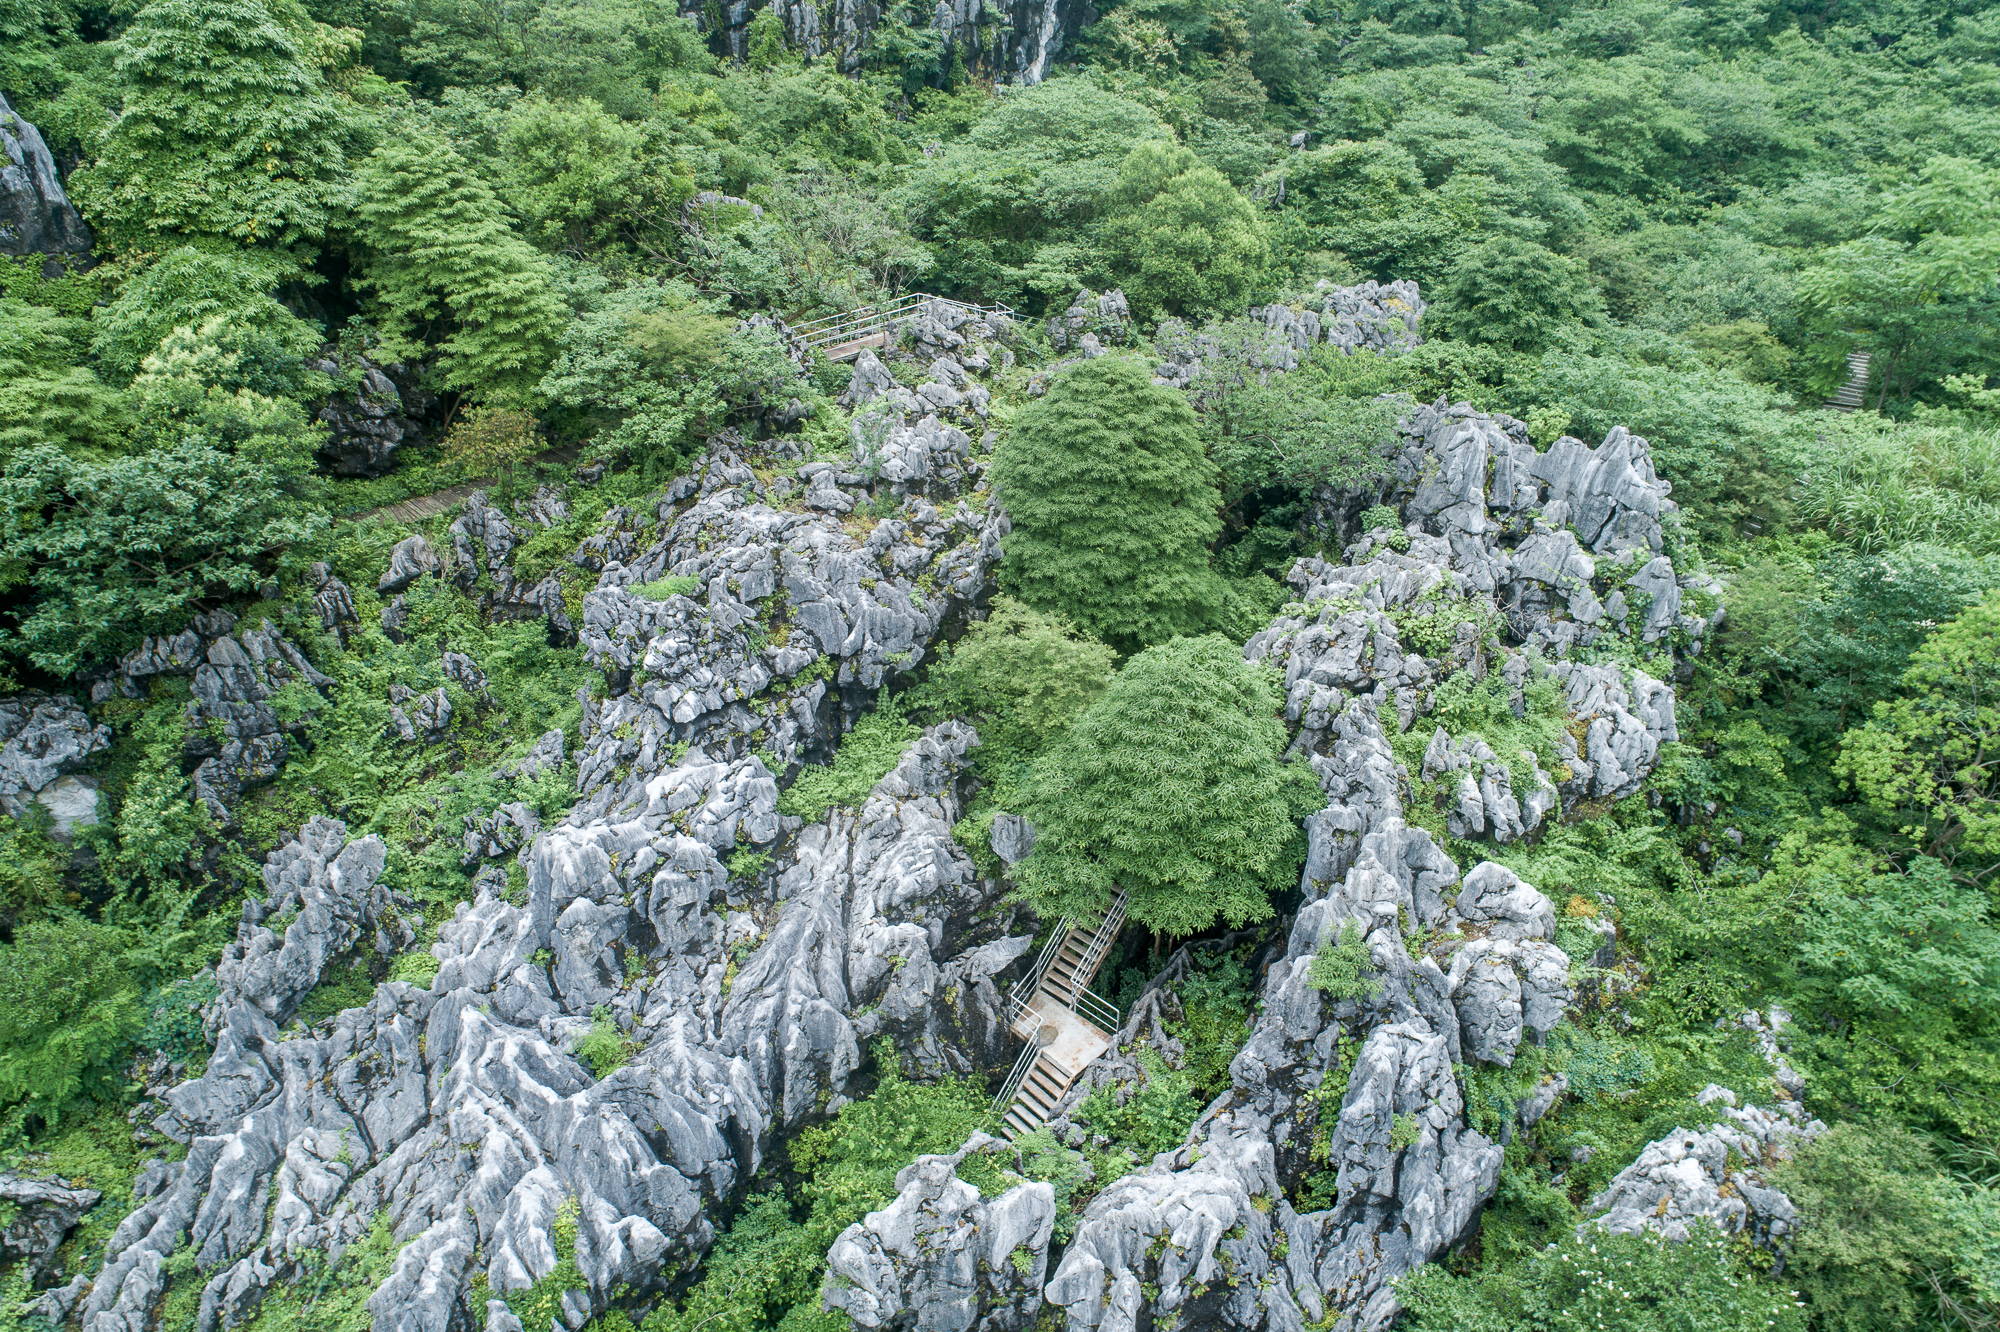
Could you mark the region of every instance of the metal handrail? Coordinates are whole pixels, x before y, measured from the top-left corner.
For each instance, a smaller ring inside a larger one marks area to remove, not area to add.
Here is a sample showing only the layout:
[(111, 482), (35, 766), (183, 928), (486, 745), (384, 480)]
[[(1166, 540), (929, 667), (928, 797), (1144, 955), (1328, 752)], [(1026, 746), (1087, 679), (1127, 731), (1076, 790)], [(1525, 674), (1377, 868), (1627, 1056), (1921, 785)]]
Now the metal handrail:
[(1073, 1011), (1115, 1039), (1121, 1025), (1119, 1009), (1092, 990), (1085, 988), (1079, 995)]
[(1014, 310), (1006, 305), (981, 306), (923, 293), (908, 293), (886, 306), (867, 306), (788, 326), (790, 332), (808, 347), (820, 348), (889, 328), (901, 317), (933, 301), (976, 315), (999, 313), (1012, 318)]
[(1031, 1038), (1026, 1042), (1007, 1079), (992, 1105), (992, 1112), (1003, 1115), (1014, 1098), (1032, 1066), (1039, 1057), (1042, 1047), (1038, 1039)]
[[(1076, 977), (1094, 977), (1097, 969), (1123, 925), (1127, 897), (1124, 890), (1120, 888), (1087, 944), (1072, 975)], [(1087, 979), (1083, 985), (1071, 988), (1082, 990), (1087, 989)]]
[(1008, 990), (1008, 997), (1018, 1007), (1025, 1007), (1025, 1000), (1020, 996), (1033, 994), (1051, 965), (1063, 942), (1074, 927), (1072, 918), (1065, 917), (1060, 919), (1030, 970)]

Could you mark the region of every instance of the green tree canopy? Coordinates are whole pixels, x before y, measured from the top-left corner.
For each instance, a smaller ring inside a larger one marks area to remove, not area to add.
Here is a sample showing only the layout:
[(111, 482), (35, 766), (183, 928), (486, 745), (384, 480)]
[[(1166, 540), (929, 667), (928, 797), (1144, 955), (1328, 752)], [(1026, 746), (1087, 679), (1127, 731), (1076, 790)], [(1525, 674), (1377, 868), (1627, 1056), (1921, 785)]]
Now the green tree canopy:
[(1173, 313), (1237, 309), (1245, 303), (1269, 264), (1269, 247), (1259, 215), (1226, 178), (1182, 146), (1158, 141), (1141, 143), (1125, 158), (1112, 197), (1120, 207), (1106, 222), (1106, 236), (1115, 269), (1120, 272), (1128, 295), (1140, 309)]
[(388, 136), (359, 172), (361, 237), (365, 247), (364, 280), (377, 296), (385, 359), (416, 358), (426, 353), (425, 335), (447, 329), (436, 351), (447, 387), (509, 404), (524, 402), (550, 363), (568, 313), (554, 289), (549, 262), (508, 227), (498, 198), (443, 139), (406, 128)]
[(1492, 236), (1462, 254), (1436, 292), (1431, 319), (1461, 340), (1493, 344), (1520, 351), (1540, 351), (1564, 326), (1602, 322), (1602, 300), (1584, 266), (1533, 241), (1503, 234)]
[(79, 198), (105, 234), (135, 249), (171, 237), (212, 238), (243, 244), (283, 246), (319, 240), (351, 197), (346, 156), (364, 123), (354, 103), (327, 83), (326, 72), (349, 57), (357, 34), (316, 24), (296, 0), (154, 0), (139, 11), (116, 42), (116, 67), (125, 103), (93, 165), (73, 182)]
[(978, 757), (982, 767), (1002, 766), (1033, 755), (1056, 736), (1108, 687), (1116, 668), (1113, 650), (1080, 634), (1057, 617), (1044, 615), (1004, 595), (995, 600), (991, 613), (934, 666), (911, 702), (942, 714), (972, 719), (982, 740)]
[(288, 495), (286, 472), (219, 449), (198, 436), (184, 443), (100, 463), (70, 457), (48, 445), (18, 455), (0, 476), (0, 574), (10, 586), (28, 585), (34, 595), (11, 636), (27, 657), (49, 672), (66, 675), (135, 646), (144, 635), (179, 629), (206, 598), (249, 592), (259, 581), (256, 561), (271, 548), (307, 538), (326, 525), (323, 515), (307, 512)]
[(1926, 853), (1972, 870), (2000, 859), (2000, 590), (1994, 590), (1953, 620), (1937, 629), (1912, 656), (1899, 696), (1877, 704), (1870, 723), (1846, 734), (1835, 772), (1853, 782), (1874, 811), (1896, 822), (1899, 834), (1916, 842)]
[(1102, 910), (1120, 886), (1127, 891), (1129, 918), (1172, 937), (1198, 933), (1221, 920), (1235, 926), (1271, 915), (1270, 892), (1290, 885), (1304, 853), (1298, 818), (1317, 802), (1317, 790), (1303, 770), (1279, 763), (1286, 732), (1277, 717), (1278, 694), (1264, 671), (1243, 661), (1240, 648), (1217, 635), (1176, 639), (1135, 656), (1064, 737), (1038, 761), (1023, 811), (1037, 826), (1035, 849), (1017, 868), (1023, 889), (1045, 915), (1078, 914)]
[(1093, 636), (1124, 650), (1206, 628), (1220, 605), (1221, 587), (1207, 568), (1207, 545), (1219, 530), (1216, 472), (1204, 455), (1197, 421), (1182, 395), (1152, 383), (1146, 368), (1131, 359), (1103, 356), (1072, 369), (1021, 416), (995, 456), (993, 478), (1014, 525), (1002, 570), (1002, 585), (1033, 607), (1065, 616)]

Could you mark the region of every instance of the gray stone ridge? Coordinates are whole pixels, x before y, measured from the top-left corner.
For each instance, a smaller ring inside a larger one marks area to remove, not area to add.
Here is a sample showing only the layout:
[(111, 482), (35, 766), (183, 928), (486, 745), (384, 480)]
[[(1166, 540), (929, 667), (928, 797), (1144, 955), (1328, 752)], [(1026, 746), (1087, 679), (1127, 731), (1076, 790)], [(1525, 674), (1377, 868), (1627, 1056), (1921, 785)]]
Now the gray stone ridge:
[[(1527, 836), (1577, 802), (1633, 795), (1676, 733), (1672, 677), (1715, 622), (1669, 592), (1709, 584), (1673, 569), (1667, 498), (1640, 441), (1620, 430), (1595, 450), (1571, 440), (1538, 455), (1509, 421), (1442, 404), (1414, 411), (1400, 436), (1393, 487), (1405, 523), (1363, 535), (1341, 561), (1302, 559), (1290, 575), (1298, 595), (1244, 651), (1281, 672), (1293, 750), (1318, 776), (1325, 807), (1309, 816), (1300, 907), (1264, 976), (1257, 1027), (1230, 1067), (1231, 1086), (1202, 1113), (1183, 1145), (1106, 1188), (1089, 1203), (1040, 1294), (1073, 1332), (1184, 1326), (1262, 1332), (1381, 1329), (1398, 1313), (1394, 1281), (1466, 1237), (1495, 1188), (1507, 1134), (1549, 1112), (1565, 1089), (1548, 1079), (1501, 1121), (1469, 1111), (1459, 1066), (1512, 1065), (1525, 1044), (1544, 1041), (1574, 1001), (1573, 960), (1555, 943), (1556, 905), (1478, 848)], [(977, 1203), (954, 1172), (981, 1142), (954, 1156), (927, 1157), (901, 1179), (897, 1202), (848, 1229), (831, 1249), (824, 1299), (863, 1326), (1023, 1332), (1040, 1316), (1017, 1279), (1043, 1265), (1031, 1225), (1039, 1183)], [(1500, 735), (1454, 734), (1431, 717), (1436, 688), (1453, 677), (1494, 687), (1518, 718), (1553, 707), (1550, 748), (1504, 753)], [(1608, 1219), (1659, 1201), (1684, 1156), (1723, 1158), (1717, 1142), (1784, 1137), (1782, 1118), (1731, 1111), (1739, 1125), (1660, 1146), (1660, 1160), (1601, 1200)], [(1160, 999), (1142, 995), (1117, 1045), (1081, 1077), (1047, 1125), (1061, 1143), (1084, 1146), (1088, 1132), (1066, 1114), (1086, 1093), (1133, 1079), (1141, 1042), (1172, 1060), (1180, 1051), (1155, 1037)], [(1309, 983), (1312, 958), (1344, 930), (1362, 934), (1376, 993), (1334, 1001)], [(1011, 1270), (966, 1269), (961, 1250), (980, 1249), (1003, 1223), (1028, 1246)], [(1336, 1204), (1303, 1214), (1288, 1200), (1315, 1170), (1335, 1172)], [(1726, 1219), (1759, 1235), (1780, 1233), (1787, 1214), (1767, 1198)], [(1705, 1214), (1730, 1196), (1721, 1178), (1667, 1203), (1669, 1214)], [(1613, 602), (1642, 575), (1659, 595)], [(1563, 550), (1568, 569), (1551, 573), (1549, 546)], [(1006, 829), (1010, 853), (1032, 830)]]
[(1679, 1128), (1651, 1144), (1585, 1206), (1586, 1223), (1620, 1235), (1651, 1231), (1675, 1240), (1686, 1240), (1691, 1224), (1706, 1222), (1726, 1234), (1739, 1235), (1782, 1255), (1784, 1241), (1798, 1223), (1797, 1209), (1784, 1193), (1766, 1183), (1770, 1167), (1827, 1132), (1826, 1124), (1806, 1116), (1796, 1101), (1782, 1101), (1771, 1111), (1752, 1105), (1738, 1106), (1735, 1092), (1711, 1083), (1696, 1099), (1701, 1106), (1718, 1106), (1725, 1119), (1698, 1131)]
[(51, 155), (36, 127), (14, 112), (4, 95), (0, 95), (0, 255), (21, 256), (38, 253), (50, 256), (88, 256), (93, 244), (92, 234), (65, 193)]
[[(566, 1295), (560, 1321), (577, 1328), (622, 1290), (665, 1291), (692, 1272), (781, 1138), (845, 1105), (851, 1080), (885, 1037), (911, 1078), (986, 1074), (1010, 1057), (995, 977), (1019, 959), (1032, 937), (955, 841), (977, 733), (956, 721), (922, 732), (858, 806), (809, 821), (779, 814), (779, 787), (832, 751), (887, 681), (917, 667), (989, 591), (1006, 519), (986, 504), (982, 464), (961, 427), (978, 421), (977, 376), (994, 362), (982, 330), (960, 328), (914, 390), (880, 365), (856, 369), (878, 394), (850, 458), (758, 474), (728, 436), (646, 510), (615, 508), (572, 558), (597, 578), (573, 630), (605, 683), (585, 692), (581, 741), (550, 731), (498, 775), (508, 782), (575, 764), (578, 803), (549, 824), (518, 798), (466, 820), (461, 847), (474, 892), (429, 940), (415, 940), (415, 906), (385, 883), (386, 847), (327, 818), (311, 821), (266, 860), (263, 897), (247, 904), (205, 1017), (216, 1046), (201, 1077), (153, 1090), (137, 1116), (153, 1142), (187, 1149), (147, 1164), (98, 1272), (50, 1296), (88, 1332), (142, 1332), (165, 1284), (164, 1259), (185, 1244), (202, 1283), (196, 1332), (219, 1332), (249, 1319), (270, 1286), (341, 1253), (387, 1215), (400, 1255), (368, 1303), (378, 1332), (521, 1332), (504, 1300), (555, 1269), (557, 1215), (574, 1216), (581, 1287)], [(275, 688), (325, 683), (278, 633), (207, 616), (185, 634), (149, 641), (99, 687), (106, 699), (166, 672), (195, 676), (194, 717), (234, 719), (245, 743), (264, 733)], [(437, 547), (412, 537), (388, 555), (378, 586), (401, 596), (429, 577), (486, 588), (488, 616), (535, 600), (508, 572), (523, 530), (565, 518), (565, 497), (548, 488), (503, 512), (476, 494)], [(439, 704), (478, 707), (488, 688), (480, 662), (445, 649), (446, 691), (391, 693), (400, 743), (445, 743)], [(367, 1002), (326, 1017), (307, 998), (331, 976), (412, 974), (387, 959), (416, 945), (437, 964), (429, 983), (380, 980)], [(352, 595), (323, 569), (314, 598), (330, 629), (353, 618)]]

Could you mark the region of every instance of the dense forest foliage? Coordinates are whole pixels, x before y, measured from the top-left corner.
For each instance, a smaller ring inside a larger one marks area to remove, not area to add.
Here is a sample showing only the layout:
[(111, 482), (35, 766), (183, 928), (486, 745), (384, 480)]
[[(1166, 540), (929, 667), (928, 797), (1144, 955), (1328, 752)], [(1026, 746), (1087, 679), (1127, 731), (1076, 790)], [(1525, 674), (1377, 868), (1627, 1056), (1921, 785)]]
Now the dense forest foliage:
[[(1406, 1328), (1990, 1328), (2000, 1316), (2000, 81), (2000, 10), (1956, 0), (1110, 0), (1085, 14), (1044, 80), (1022, 87), (945, 42), (922, 7), (885, 6), (845, 72), (766, 8), (729, 29), (724, 9), (635, 0), (0, 0), (0, 92), (45, 139), (96, 245), (89, 255), (0, 257), (0, 666), (7, 689), (85, 697), (108, 742), (88, 767), (94, 823), (9, 795), (0, 835), (0, 1164), (105, 1194), (63, 1242), (62, 1278), (93, 1270), (160, 1141), (134, 1143), (133, 1109), (147, 1084), (200, 1072), (214, 1039), (198, 1016), (268, 854), (316, 815), (382, 836), (413, 941), (394, 961), (319, 984), (300, 1012), (314, 1021), (367, 1002), (377, 981), (430, 982), (428, 946), (497, 857), (461, 856), (461, 824), (509, 801), (551, 825), (578, 801), (576, 764), (520, 766), (545, 731), (578, 732), (598, 670), (540, 618), (490, 614), (492, 583), (412, 582), (384, 629), (389, 551), (416, 529), (446, 547), (445, 517), (400, 521), (385, 506), (481, 479), (506, 502), (566, 484), (568, 505), (515, 550), (512, 579), (548, 586), (577, 625), (595, 578), (570, 552), (649, 506), (723, 432), (788, 440), (788, 460), (844, 457), (860, 407), (839, 402), (851, 371), (816, 355), (799, 371), (766, 316), (796, 325), (919, 291), (1013, 311), (1018, 338), (977, 445), (1015, 521), (985, 618), (786, 787), (779, 809), (807, 822), (861, 802), (923, 726), (963, 717), (983, 736), (964, 844), (988, 874), (995, 817), (1028, 816), (1044, 838), (1013, 890), (1049, 918), (1125, 887), (1134, 919), (1102, 985), (1128, 1005), (1181, 942), (1205, 941), (1175, 982), (1180, 1067), (1154, 1062), (1140, 1094), (1086, 1100), (1091, 1146), (1020, 1139), (1008, 1177), (1053, 1183), (1063, 1229), (1106, 1184), (1176, 1146), (1220, 1090), (1258, 994), (1250, 927), (1292, 911), (1308, 809), (1271, 683), (1239, 651), (1285, 601), (1290, 566), (1360, 535), (1330, 497), (1378, 475), (1400, 414), (1441, 397), (1522, 420), (1534, 442), (1642, 435), (1681, 509), (1675, 560), (1718, 579), (1727, 618), (1674, 675), (1680, 733), (1635, 798), (1579, 805), (1543, 835), (1491, 854), (1582, 919), (1615, 915), (1624, 989), (1602, 987), (1533, 1064), (1467, 1075), (1501, 1098), (1560, 1068), (1570, 1099), (1532, 1134), (1515, 1135), (1477, 1237), (1402, 1284)], [(793, 1140), (669, 1298), (599, 1314), (601, 1332), (847, 1328), (819, 1299), (829, 1243), (895, 1194), (897, 1171), (992, 1124), (977, 1078), (912, 1079), (882, 1050), (873, 1091)], [(1778, 1171), (1803, 1219), (1776, 1253), (1734, 1237), (1578, 1239), (1579, 1208), (1647, 1143), (1694, 1119), (1706, 1083), (1769, 1084), (1738, 1016), (1777, 1006), (1808, 1109), (1832, 1130)], [(1423, 345), (1391, 353), (1312, 347), (1295, 371), (1169, 392), (1119, 347), (1048, 382), (1049, 323), (1084, 289), (1124, 291), (1138, 348), (1257, 335), (1245, 311), (1368, 280), (1420, 284)], [(228, 729), (172, 672), (126, 690), (120, 664), (217, 613), (283, 630), (327, 683), (276, 691), (284, 763), (219, 804), (194, 776)], [(257, 1326), (357, 1330), (397, 1254), (386, 1215), (370, 1236), (264, 1299)], [(331, 450), (326, 405), (362, 401), (390, 381), (410, 438), (378, 459)], [(195, 1332), (203, 1286), (187, 1249), (167, 1258), (160, 1332)], [(509, 1302), (531, 1332), (576, 1284), (559, 1217), (556, 1271)], [(55, 1281), (19, 1260), (0, 1274), (0, 1328), (47, 1327), (23, 1302)], [(576, 1052), (603, 1078), (632, 1054), (628, 1034), (603, 1012)], [(398, 741), (425, 690), (448, 701), (448, 747)], [(1337, 937), (1320, 960), (1330, 994), (1367, 989)], [(1506, 704), (1469, 686), (1451, 705), (1498, 728)], [(1823, 409), (1866, 352), (1862, 406)], [(335, 578), (359, 613), (322, 619), (313, 598)], [(729, 871), (754, 882), (765, 853), (745, 846)]]

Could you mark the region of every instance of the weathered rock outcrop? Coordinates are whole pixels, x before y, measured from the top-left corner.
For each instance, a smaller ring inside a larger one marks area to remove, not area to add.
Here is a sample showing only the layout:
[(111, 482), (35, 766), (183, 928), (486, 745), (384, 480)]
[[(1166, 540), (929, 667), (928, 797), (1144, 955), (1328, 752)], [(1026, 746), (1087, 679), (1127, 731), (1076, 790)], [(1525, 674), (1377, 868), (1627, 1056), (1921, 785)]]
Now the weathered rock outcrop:
[[(1465, 1237), (1496, 1186), (1503, 1147), (1473, 1126), (1455, 1066), (1514, 1063), (1525, 1043), (1543, 1041), (1571, 1003), (1570, 958), (1555, 944), (1556, 908), (1538, 889), (1492, 861), (1462, 870), (1439, 837), (1468, 848), (1530, 836), (1576, 801), (1631, 794), (1675, 735), (1672, 688), (1636, 667), (1588, 665), (1567, 655), (1586, 639), (1562, 602), (1528, 603), (1527, 587), (1552, 585), (1533, 538), (1558, 532), (1611, 566), (1629, 549), (1678, 587), (1661, 522), (1673, 512), (1639, 442), (1621, 432), (1596, 451), (1572, 441), (1550, 455), (1520, 454), (1506, 422), (1442, 404), (1415, 413), (1396, 464), (1409, 527), (1363, 537), (1342, 564), (1308, 558), (1291, 573), (1299, 595), (1244, 652), (1281, 670), (1294, 754), (1311, 764), (1327, 803), (1309, 818), (1300, 907), (1264, 980), (1258, 1025), (1230, 1068), (1232, 1087), (1205, 1110), (1183, 1146), (1107, 1187), (1089, 1203), (1044, 1292), (1075, 1332), (1169, 1325), (1264, 1330), (1383, 1328), (1397, 1310), (1393, 1281)], [(826, 1299), (885, 1326), (940, 1307), (919, 1277), (949, 1226), (907, 1240), (882, 1213), (849, 1230), (836, 1247)], [(1309, 984), (1311, 960), (1344, 929), (1362, 931), (1372, 965), (1373, 995), (1333, 1001)], [(1503, 719), (1456, 736), (1429, 718), (1445, 682), (1492, 692)], [(1603, 614), (1587, 627), (1672, 671), (1674, 659), (1640, 613)], [(1131, 1078), (1131, 1055), (1115, 1049), (1081, 1077), (1049, 1125), (1059, 1138), (1082, 1143), (1084, 1130), (1061, 1113), (1094, 1087)], [(951, 1195), (942, 1157), (911, 1179), (891, 1212), (921, 1216), (919, 1199)], [(1335, 1172), (1335, 1206), (1300, 1214), (1288, 1199), (1313, 1170)], [(1523, 1124), (1547, 1111), (1562, 1088), (1552, 1081), (1516, 1111)], [(1399, 764), (1393, 742), (1398, 733), (1427, 739), (1420, 764)], [(1120, 1040), (1146, 1039), (1152, 1010), (1141, 1000)], [(1691, 646), (1709, 623), (1691, 614), (1671, 622)], [(998, 1213), (1019, 1204), (1020, 1188), (987, 1204)], [(981, 1326), (1012, 1326), (980, 1305)]]
[(94, 241), (90, 231), (64, 192), (52, 155), (34, 126), (16, 114), (4, 95), (0, 95), (0, 255), (19, 256), (42, 254), (49, 256), (44, 269), (52, 277), (61, 271), (61, 256), (88, 257)]
[[(1002, 7), (984, 6), (976, 0), (942, 0), (932, 13), (929, 27), (943, 39), (945, 67), (959, 60), (967, 70), (997, 80), (1033, 85), (1050, 73), (1055, 59), (1097, 15), (1087, 0), (1012, 0)], [(775, 0), (774, 8), (782, 24), (788, 45), (814, 61), (828, 55), (843, 74), (858, 73), (875, 28), (889, 10), (877, 0), (839, 0), (829, 11), (804, 0)], [(718, 12), (730, 53), (740, 60), (747, 52), (747, 27), (755, 11), (746, 0), (738, 0), (713, 13), (684, 0), (681, 13), (708, 29)]]
[(329, 375), (358, 374), (358, 381), (353, 390), (330, 397), (317, 412), (317, 420), (327, 428), (324, 440), (315, 451), (320, 464), (332, 475), (346, 477), (380, 477), (392, 469), (397, 451), (422, 439), (421, 418), (432, 406), (432, 397), (401, 364), (382, 365), (365, 356), (356, 356), (344, 371), (341, 360), (330, 354), (313, 365)]
[[(193, 625), (177, 634), (150, 637), (122, 660), (114, 674), (93, 684), (92, 700), (99, 703), (116, 695), (140, 698), (154, 676), (190, 676), (192, 698), (187, 705), (183, 761), (192, 768), (195, 793), (220, 826), (228, 826), (243, 789), (274, 779), (289, 758), (286, 736), (302, 728), (300, 720), (285, 721), (271, 702), (282, 689), (295, 684), (317, 693), (332, 684), (268, 618), (256, 628), (238, 630), (236, 618), (225, 610), (196, 615)], [(343, 585), (329, 599), (337, 613)]]
[(1805, 1115), (1796, 1102), (1781, 1102), (1773, 1112), (1753, 1105), (1738, 1107), (1735, 1093), (1711, 1083), (1696, 1099), (1701, 1106), (1720, 1104), (1727, 1119), (1699, 1131), (1678, 1128), (1650, 1145), (1585, 1206), (1591, 1224), (1620, 1235), (1652, 1230), (1673, 1240), (1686, 1240), (1691, 1222), (1705, 1220), (1727, 1234), (1740, 1234), (1765, 1247), (1779, 1250), (1797, 1222), (1797, 1211), (1787, 1195), (1765, 1183), (1770, 1167), (1828, 1130), (1824, 1124)]
[(72, 699), (29, 692), (0, 699), (0, 809), (18, 820), (37, 803), (51, 815), (53, 834), (66, 838), (75, 826), (97, 823), (98, 796), (94, 780), (70, 775), (110, 744), (110, 728), (95, 724)]
[(978, 1189), (958, 1179), (955, 1170), (968, 1154), (1006, 1147), (985, 1134), (976, 1134), (958, 1154), (922, 1156), (896, 1176), (897, 1199), (843, 1233), (829, 1253), (829, 1266), (841, 1279), (829, 1285), (829, 1306), (847, 1313), (858, 1328), (913, 1327), (941, 1332), (1019, 1332), (1035, 1324), (1056, 1208), (1053, 1188), (1045, 1183), (1026, 1185), (984, 1202)]
[[(1155, 333), (1155, 383), (1199, 392), (1213, 385), (1295, 370), (1313, 345), (1324, 343), (1351, 355), (1356, 351), (1395, 352), (1421, 345), (1419, 325), (1426, 306), (1413, 280), (1382, 285), (1370, 280), (1357, 286), (1337, 287), (1323, 279), (1307, 301), (1250, 308), (1245, 320), (1196, 330), (1176, 318), (1163, 321)], [(1079, 311), (1073, 306), (1066, 320), (1073, 320)]]
[(86, 1212), (96, 1205), (102, 1196), (97, 1190), (76, 1187), (59, 1178), (36, 1178), (0, 1171), (0, 1202), (9, 1208), (5, 1222), (0, 1224), (0, 1261), (20, 1261), (23, 1274), (31, 1279), (51, 1261), (60, 1245)]
[[(385, 980), (368, 1003), (298, 1029), (299, 1000), (334, 967), (401, 945), (408, 907), (381, 888), (381, 845), (317, 821), (269, 860), (267, 901), (250, 907), (211, 1012), (217, 1045), (203, 1076), (164, 1092), (152, 1124), (188, 1148), (186, 1160), (150, 1166), (80, 1313), (86, 1332), (140, 1332), (166, 1280), (162, 1261), (184, 1241), (204, 1282), (197, 1332), (233, 1327), (312, 1254), (337, 1258), (386, 1213), (401, 1252), (369, 1303), (380, 1332), (513, 1331), (506, 1300), (573, 1260), (581, 1283), (563, 1295), (563, 1320), (576, 1327), (620, 1290), (663, 1290), (700, 1259), (780, 1136), (840, 1106), (875, 1042), (888, 1036), (911, 1076), (981, 1072), (1007, 1057), (995, 977), (1028, 946), (952, 836), (974, 732), (955, 722), (924, 733), (861, 805), (807, 826), (778, 814), (779, 781), (827, 755), (886, 680), (924, 659), (941, 629), (985, 594), (1005, 522), (950, 493), (977, 480), (976, 457), (899, 484), (836, 468), (823, 486), (848, 501), (840, 515), (806, 505), (801, 487), (764, 484), (725, 440), (644, 516), (618, 508), (574, 558), (596, 574), (580, 636), (607, 683), (586, 695), (576, 806), (547, 826), (518, 798), (468, 821), (462, 847), (474, 890), (429, 946), (438, 970), (428, 988)], [(440, 554), (414, 538), (395, 548), (381, 587), (407, 593), (423, 577), (474, 574), (474, 589), (504, 582), (523, 527), (550, 518), (561, 496), (538, 495), (515, 521), (475, 496)], [(204, 621), (202, 632), (147, 645), (116, 689), (153, 670), (205, 670), (225, 625)], [(403, 715), (416, 742), (443, 724), (444, 691), (404, 687)], [(487, 683), (477, 662), (446, 650), (438, 671), (477, 706)], [(549, 732), (504, 780), (562, 767), (566, 743)], [(585, 1037), (601, 1062), (607, 1029), (622, 1067), (578, 1058)], [(515, 855), (524, 883), (481, 861)]]

